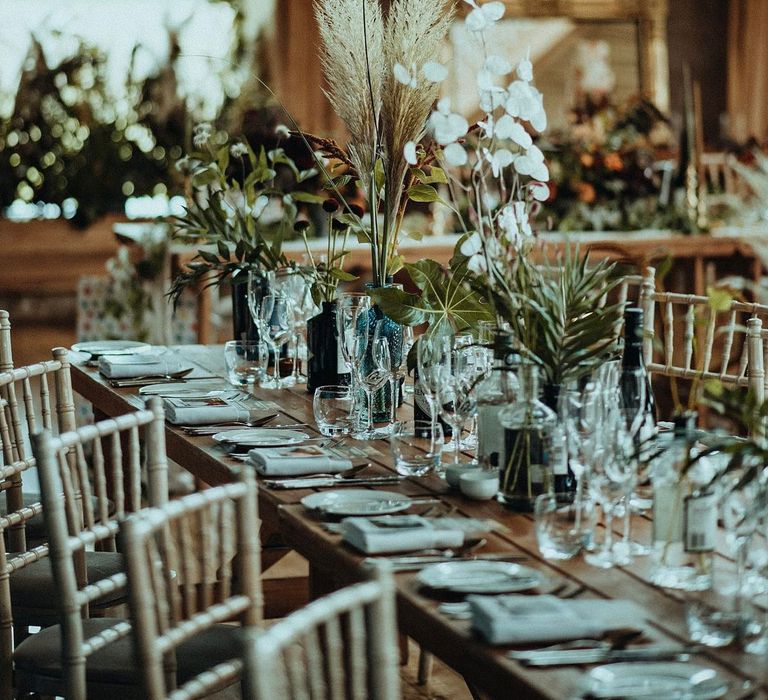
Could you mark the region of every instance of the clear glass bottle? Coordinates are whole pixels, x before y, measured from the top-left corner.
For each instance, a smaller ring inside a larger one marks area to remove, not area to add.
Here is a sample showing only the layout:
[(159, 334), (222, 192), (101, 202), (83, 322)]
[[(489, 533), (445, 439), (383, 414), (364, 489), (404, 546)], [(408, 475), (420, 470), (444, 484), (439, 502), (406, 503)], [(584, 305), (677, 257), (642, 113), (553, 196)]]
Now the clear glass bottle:
[(494, 337), (494, 361), (492, 369), (477, 386), (477, 459), (480, 465), (489, 468), (500, 468), (505, 463), (505, 451), (504, 430), (499, 417), (502, 409), (513, 403), (519, 393), (519, 385), (516, 373), (520, 359), (514, 347), (514, 335), (508, 330), (497, 330)]
[(518, 400), (504, 408), (500, 414), (500, 420), (504, 428), (505, 460), (500, 477), (500, 499), (510, 508), (517, 511), (533, 512), (535, 498), (542, 493), (553, 491), (554, 483), (551, 461), (553, 440), (557, 424), (557, 415), (539, 399), (539, 369), (531, 363), (522, 363), (519, 370), (519, 381), (520, 387)]
[(696, 412), (689, 412), (675, 418), (673, 435), (668, 448), (660, 455), (652, 466), (653, 500), (653, 542), (651, 582), (662, 587), (695, 591), (711, 587), (717, 524), (717, 496), (711, 485), (713, 473), (705, 461), (688, 468), (695, 440)]

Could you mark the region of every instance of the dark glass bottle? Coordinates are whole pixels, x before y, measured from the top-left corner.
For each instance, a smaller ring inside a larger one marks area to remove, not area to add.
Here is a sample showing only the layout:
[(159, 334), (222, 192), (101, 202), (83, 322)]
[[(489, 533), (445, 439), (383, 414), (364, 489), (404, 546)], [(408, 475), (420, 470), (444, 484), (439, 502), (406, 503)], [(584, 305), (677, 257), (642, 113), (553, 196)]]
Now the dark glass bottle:
[[(621, 374), (619, 382), (622, 404), (625, 410), (633, 415), (639, 410), (643, 411), (646, 421), (652, 425), (656, 423), (656, 414), (655, 403), (651, 383), (644, 364), (643, 353), (643, 310), (637, 307), (627, 307), (624, 313), (624, 346), (623, 350)], [(645, 391), (639, 390), (644, 385)]]
[(321, 313), (307, 320), (307, 391), (311, 393), (319, 386), (328, 385), (348, 385), (350, 381), (350, 374), (342, 356), (338, 341), (336, 319), (336, 302), (322, 301)]

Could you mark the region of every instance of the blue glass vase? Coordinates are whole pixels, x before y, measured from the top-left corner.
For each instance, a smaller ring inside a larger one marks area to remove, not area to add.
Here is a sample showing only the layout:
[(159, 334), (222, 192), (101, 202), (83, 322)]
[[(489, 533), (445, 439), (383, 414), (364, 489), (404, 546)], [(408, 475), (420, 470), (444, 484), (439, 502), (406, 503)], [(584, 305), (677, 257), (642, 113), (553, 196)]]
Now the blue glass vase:
[[(402, 356), (404, 344), (403, 326), (385, 315), (377, 304), (372, 303), (369, 313), (369, 329), (368, 346), (362, 366), (362, 371), (367, 374), (375, 368), (372, 353), (374, 334), (378, 323), (383, 322), (379, 335), (388, 338), (390, 354), (394, 362), (406, 360)], [(381, 422), (389, 422), (391, 415), (391, 392), (388, 384), (374, 392), (372, 398), (372, 419), (374, 423)], [(372, 283), (366, 283), (365, 290), (373, 290), (380, 286)], [(398, 391), (398, 406), (402, 400), (402, 393)], [(382, 286), (393, 286), (389, 284)]]

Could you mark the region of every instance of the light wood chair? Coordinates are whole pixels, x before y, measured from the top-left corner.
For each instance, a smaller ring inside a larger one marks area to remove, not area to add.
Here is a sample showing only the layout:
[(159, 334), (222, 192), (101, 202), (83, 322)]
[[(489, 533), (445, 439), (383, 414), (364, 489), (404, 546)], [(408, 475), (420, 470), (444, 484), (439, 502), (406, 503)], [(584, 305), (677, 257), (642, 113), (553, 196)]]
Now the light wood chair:
[(4, 372), (13, 368), (13, 362), (11, 342), (11, 326), (9, 317), (9, 313), (5, 310), (0, 309), (0, 372)]
[(245, 697), (249, 700), (287, 700), (295, 698), (310, 698), (320, 700), (342, 698), (380, 700), (395, 700), (401, 698), (396, 632), (394, 584), (390, 573), (375, 566), (372, 580), (337, 591), (294, 612), (265, 631), (254, 630), (248, 633), (245, 645)]
[[(761, 402), (766, 396), (765, 351), (762, 335), (763, 320), (768, 320), (768, 306), (732, 300), (722, 310), (713, 308), (709, 297), (655, 291), (655, 268), (649, 267), (645, 272), (641, 292), (641, 305), (644, 311), (643, 357), (648, 373), (684, 379), (716, 379), (726, 384), (749, 387)], [(657, 311), (660, 318), (661, 336), (660, 353), (656, 348)]]
[[(89, 618), (91, 606), (114, 604), (124, 599), (126, 578), (120, 555), (115, 553), (118, 522), (128, 514), (142, 508), (142, 450), (140, 430), (144, 432), (148, 502), (159, 506), (167, 502), (167, 463), (164, 438), (164, 417), (161, 400), (156, 397), (150, 401), (150, 409), (121, 416), (55, 436), (46, 430), (32, 435), (32, 450), (39, 473), (44, 516), (49, 536), (48, 557), (53, 577), (53, 602), (60, 621), (23, 640), (13, 652), (17, 694), (61, 695), (73, 700), (89, 697), (142, 698), (135, 680), (136, 672), (129, 641), (123, 639), (131, 629), (126, 619)], [(92, 558), (107, 555), (119, 564), (100, 572), (98, 579), (89, 579), (96, 568)]]
[[(238, 482), (202, 491), (171, 502), (161, 509), (149, 509), (126, 519), (122, 525), (120, 537), (127, 564), (129, 603), (135, 631), (133, 637), (139, 673), (145, 698), (149, 700), (197, 698), (238, 681), (243, 667), (240, 654), (242, 628), (253, 628), (262, 622), (263, 604), (260, 580), (260, 551), (258, 530), (256, 485), (251, 470), (243, 469)], [(222, 623), (238, 619), (242, 627)]]

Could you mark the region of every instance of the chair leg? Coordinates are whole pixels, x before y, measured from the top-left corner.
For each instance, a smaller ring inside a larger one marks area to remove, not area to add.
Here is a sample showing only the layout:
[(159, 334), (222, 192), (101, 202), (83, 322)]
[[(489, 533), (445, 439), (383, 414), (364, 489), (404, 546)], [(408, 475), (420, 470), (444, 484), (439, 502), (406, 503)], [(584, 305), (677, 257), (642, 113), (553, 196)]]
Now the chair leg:
[(433, 657), (431, 653), (420, 647), (418, 666), (417, 679), (418, 684), (424, 686), (428, 685), (431, 678), (433, 663)]
[(398, 640), (400, 656), (400, 665), (407, 665), (409, 657), (409, 640), (406, 635), (402, 633), (398, 633)]

